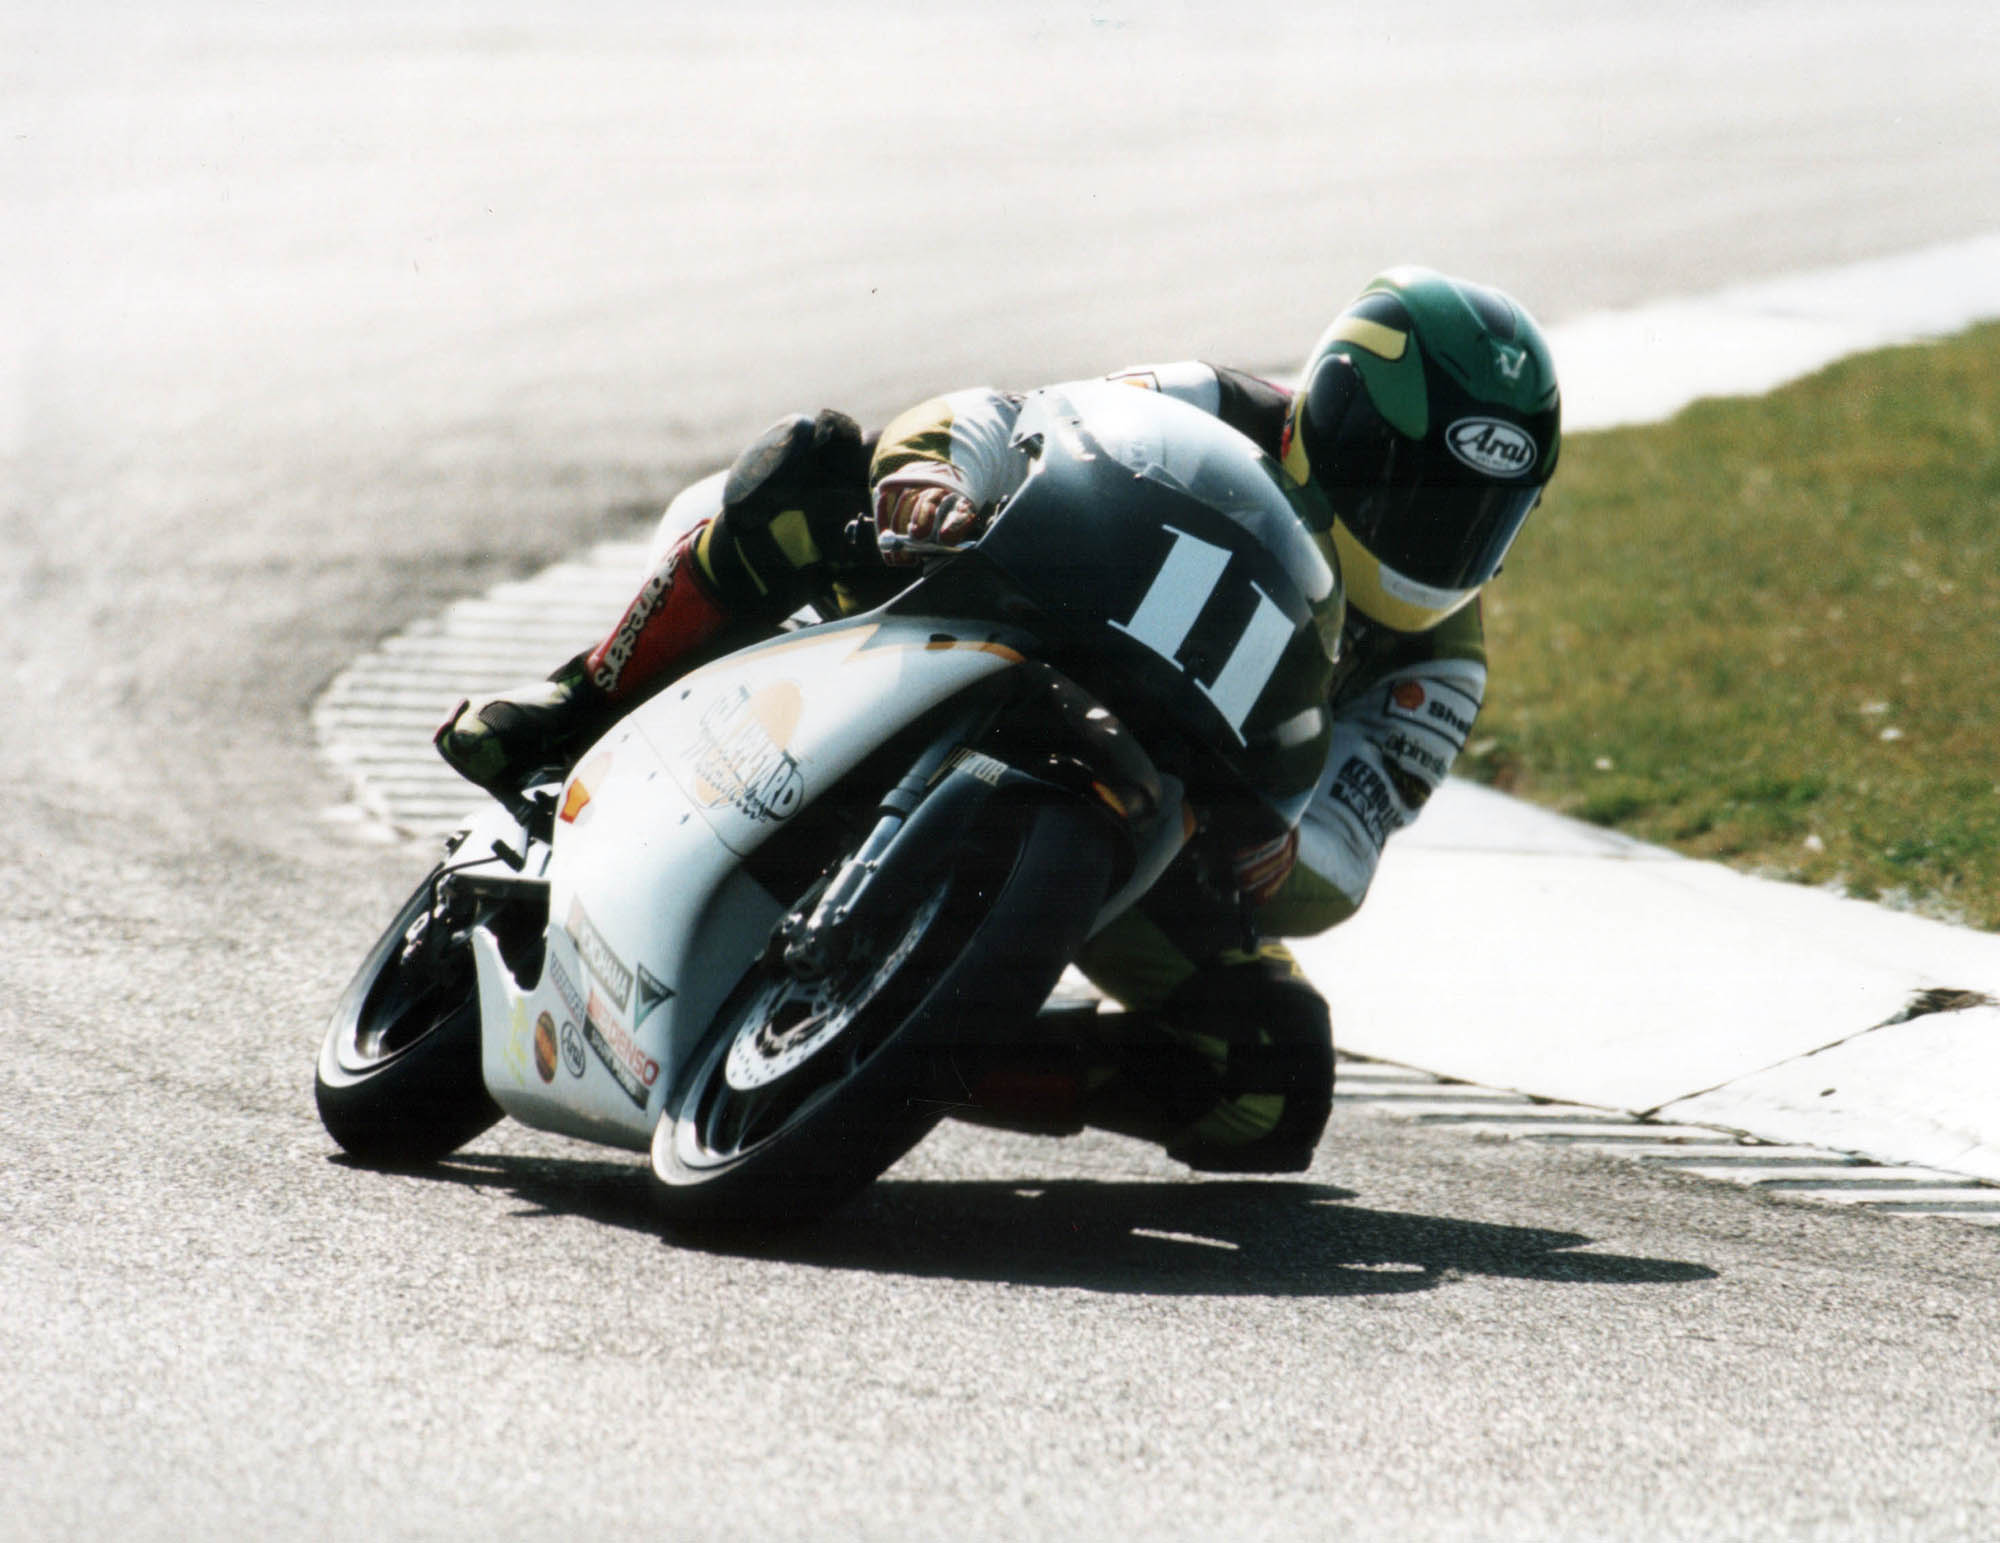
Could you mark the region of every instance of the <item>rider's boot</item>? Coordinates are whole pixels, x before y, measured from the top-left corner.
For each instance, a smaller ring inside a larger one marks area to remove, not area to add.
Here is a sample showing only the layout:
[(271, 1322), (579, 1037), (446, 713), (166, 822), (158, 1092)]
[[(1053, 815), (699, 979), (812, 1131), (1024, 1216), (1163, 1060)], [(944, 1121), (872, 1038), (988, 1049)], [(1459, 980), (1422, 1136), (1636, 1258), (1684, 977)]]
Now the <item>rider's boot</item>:
[(702, 579), (695, 551), (707, 523), (685, 534), (644, 584), (613, 631), (596, 646), (565, 663), (547, 679), (474, 704), (463, 700), (436, 732), (433, 742), (442, 758), (468, 780), (488, 789), (516, 791), (539, 775), (566, 770), (580, 752), (643, 697), (689, 667), (724, 630), (730, 617)]
[(1083, 1014), (1051, 1005), (1016, 1045), (961, 1067), (956, 1092), (939, 1091), (958, 1119), (1038, 1135), (1072, 1135), (1087, 1125), (1148, 1141), (1197, 1171), (1291, 1173), (1308, 1168), (1330, 1111), (1334, 1064), (1330, 1023), (1325, 1001), (1283, 959), (1267, 956), (1213, 962), (1186, 982), (1159, 1009)]
[(1300, 1172), (1309, 1166), (1330, 1112), (1335, 1068), (1328, 1006), (1289, 960), (1273, 949), (1258, 956), (1213, 962), (1183, 984), (1158, 1011), (1105, 1015), (1114, 1071), (1086, 1093), (1081, 1113), (1087, 1124), (1159, 1143), (1168, 1155), (1202, 1172)]
[(840, 575), (833, 560), (847, 522), (866, 506), (870, 444), (851, 417), (829, 410), (815, 416), (792, 415), (774, 424), (739, 455), (728, 476), (719, 513), (686, 533), (652, 574), (608, 637), (540, 683), (479, 703), (461, 703), (433, 738), (441, 757), (468, 779), (484, 787), (517, 791), (537, 773), (564, 769), (621, 715), (672, 680), (768, 629)]

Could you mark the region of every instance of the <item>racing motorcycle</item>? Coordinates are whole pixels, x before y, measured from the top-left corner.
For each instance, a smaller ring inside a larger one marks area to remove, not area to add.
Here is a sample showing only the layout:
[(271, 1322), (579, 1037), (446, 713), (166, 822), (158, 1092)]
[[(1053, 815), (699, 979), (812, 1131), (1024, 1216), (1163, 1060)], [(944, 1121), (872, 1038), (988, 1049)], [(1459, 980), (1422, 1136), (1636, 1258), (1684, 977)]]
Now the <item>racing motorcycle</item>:
[(687, 674), (628, 714), (560, 776), (472, 813), (368, 955), (337, 1006), (317, 1064), (317, 1108), (333, 1139), (360, 1159), (397, 1165), (439, 1159), (507, 1115), (539, 1129), (648, 1153), (668, 1220), (696, 1224), (802, 1219), (825, 1211), (880, 1174), (956, 1107), (981, 1066), (1017, 1045), (1082, 943), (1152, 886), (1211, 809), (1295, 823), (1323, 765), (1343, 603), (1323, 501), (1220, 420), (1155, 392), (1094, 381), (1049, 388), (1026, 400), (1014, 436), (1031, 470), (972, 543), (948, 548), (884, 535), (923, 560), (922, 575), (877, 610), (772, 636)]

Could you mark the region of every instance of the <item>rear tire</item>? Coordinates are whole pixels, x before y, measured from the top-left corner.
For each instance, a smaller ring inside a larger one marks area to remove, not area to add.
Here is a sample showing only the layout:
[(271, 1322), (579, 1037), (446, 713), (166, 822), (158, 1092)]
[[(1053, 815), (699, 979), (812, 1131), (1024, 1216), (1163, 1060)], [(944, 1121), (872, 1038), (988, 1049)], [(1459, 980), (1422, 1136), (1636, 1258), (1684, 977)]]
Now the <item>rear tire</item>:
[(429, 922), (436, 869), (412, 895), (364, 961), (337, 1005), (321, 1048), (315, 1082), (316, 1101), (323, 1125), (341, 1147), (359, 1159), (387, 1166), (423, 1163), (449, 1154), (496, 1123), (503, 1113), (484, 1088), (477, 989), (470, 944), (462, 935), (413, 949), (411, 942)]
[(824, 1213), (879, 1175), (927, 1134), (945, 1110), (923, 1094), (934, 1057), (983, 1034), (1005, 1036), (1030, 1020), (1079, 946), (1107, 891), (1115, 840), (1100, 816), (1079, 806), (991, 809), (937, 879), (879, 941), (868, 962), (833, 980), (808, 985), (788, 980), (778, 967), (756, 967), (732, 996), (670, 1096), (651, 1149), (659, 1203), (672, 1222), (698, 1226), (797, 1222)]

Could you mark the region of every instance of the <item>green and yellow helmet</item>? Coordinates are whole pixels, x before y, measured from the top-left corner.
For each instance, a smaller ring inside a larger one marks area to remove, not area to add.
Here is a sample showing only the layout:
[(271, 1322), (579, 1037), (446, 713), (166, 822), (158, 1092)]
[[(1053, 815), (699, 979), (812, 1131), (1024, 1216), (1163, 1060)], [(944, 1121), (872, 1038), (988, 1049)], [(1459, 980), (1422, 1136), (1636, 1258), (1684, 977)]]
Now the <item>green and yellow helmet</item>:
[(1308, 359), (1285, 429), (1282, 459), (1293, 478), (1318, 484), (1336, 513), (1332, 532), (1349, 603), (1368, 618), (1397, 631), (1427, 631), (1464, 605), (1493, 576), (1557, 464), (1560, 439), (1560, 402), (1551, 356), (1541, 332), (1525, 310), (1502, 293), (1418, 268), (1396, 268), (1379, 276), (1333, 321)]

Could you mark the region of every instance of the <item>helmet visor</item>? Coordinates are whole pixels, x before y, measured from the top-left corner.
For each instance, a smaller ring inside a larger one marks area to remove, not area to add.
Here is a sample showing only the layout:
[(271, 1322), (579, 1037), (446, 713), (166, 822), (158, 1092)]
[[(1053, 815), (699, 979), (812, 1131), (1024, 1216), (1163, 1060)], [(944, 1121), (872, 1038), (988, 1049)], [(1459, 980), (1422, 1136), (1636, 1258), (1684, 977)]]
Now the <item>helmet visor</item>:
[(1511, 487), (1490, 483), (1475, 485), (1380, 485), (1370, 488), (1328, 490), (1330, 499), (1354, 535), (1386, 566), (1419, 583), (1440, 590), (1475, 589), (1493, 576), (1541, 493), (1540, 486)]
[(1300, 426), (1311, 471), (1341, 521), (1378, 561), (1412, 581), (1443, 592), (1473, 589), (1492, 577), (1539, 497), (1546, 478), (1535, 474), (1553, 428), (1553, 413), (1522, 424), (1501, 418), (1465, 398), (1457, 414), (1436, 410), (1451, 404), (1434, 400), (1430, 431), (1420, 440), (1403, 435), (1383, 419), (1351, 362), (1337, 355), (1324, 362), (1307, 389)]

